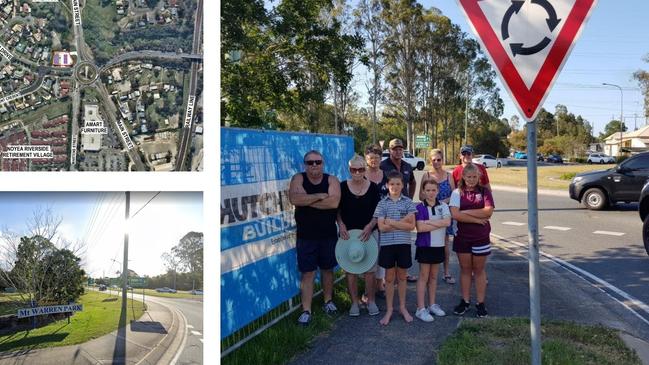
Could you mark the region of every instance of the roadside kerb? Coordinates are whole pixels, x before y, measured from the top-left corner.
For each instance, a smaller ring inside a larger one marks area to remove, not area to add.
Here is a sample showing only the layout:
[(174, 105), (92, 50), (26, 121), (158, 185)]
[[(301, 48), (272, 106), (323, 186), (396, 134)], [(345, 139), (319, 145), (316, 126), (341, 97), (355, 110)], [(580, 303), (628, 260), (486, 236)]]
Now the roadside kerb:
[[(528, 194), (527, 188), (516, 187), (512, 186), (500, 185), (492, 185), (492, 190), (497, 191), (512, 192), (519, 193), (523, 193)], [(539, 195), (543, 195), (563, 197), (569, 198), (569, 194), (568, 191), (560, 190), (542, 189), (537, 190)]]

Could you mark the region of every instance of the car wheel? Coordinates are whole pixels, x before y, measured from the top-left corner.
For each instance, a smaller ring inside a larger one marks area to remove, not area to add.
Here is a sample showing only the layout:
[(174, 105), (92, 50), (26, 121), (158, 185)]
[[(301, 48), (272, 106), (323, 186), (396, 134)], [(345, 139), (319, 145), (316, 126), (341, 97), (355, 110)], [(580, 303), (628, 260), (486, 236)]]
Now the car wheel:
[(486, 162), (483, 162), (483, 165), (486, 169), (488, 167)]
[(502, 166), (501, 162), (498, 162), (497, 164), (497, 168), (501, 168)]
[(423, 170), (425, 166), (424, 162), (418, 162), (416, 168), (419, 170)]
[(601, 189), (597, 188), (592, 188), (587, 190), (584, 194), (582, 198), (582, 204), (587, 208), (593, 210), (603, 210), (607, 203), (607, 198), (605, 194)]
[(604, 159), (600, 160), (600, 164), (604, 164), (604, 160), (602, 160)]
[(649, 216), (647, 216), (644, 221), (644, 223), (642, 226), (642, 242), (644, 242), (644, 248), (646, 252), (647, 250), (647, 255), (649, 255)]
[(587, 162), (588, 164), (592, 164), (593, 163), (592, 160), (589, 159)]

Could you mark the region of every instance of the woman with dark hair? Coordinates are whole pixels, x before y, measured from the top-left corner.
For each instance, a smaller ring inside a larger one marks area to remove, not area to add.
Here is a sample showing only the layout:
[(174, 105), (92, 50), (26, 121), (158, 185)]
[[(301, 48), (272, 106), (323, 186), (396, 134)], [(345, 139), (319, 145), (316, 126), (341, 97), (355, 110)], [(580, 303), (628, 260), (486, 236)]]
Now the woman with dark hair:
[(461, 270), (460, 279), (462, 298), (459, 304), (454, 308), (454, 314), (463, 315), (470, 306), (470, 291), (472, 278), (475, 282), (477, 301), (476, 305), (477, 317), (484, 317), (488, 315), (485, 304), (486, 289), (487, 285), (485, 268), (488, 256), (491, 252), (489, 219), (493, 213), (494, 207), (494, 201), (490, 190), (480, 184), (480, 170), (473, 164), (467, 164), (463, 169), (457, 189), (452, 192), (449, 205), (452, 217), (458, 221), (457, 233), (453, 243), (453, 249), (457, 254)]

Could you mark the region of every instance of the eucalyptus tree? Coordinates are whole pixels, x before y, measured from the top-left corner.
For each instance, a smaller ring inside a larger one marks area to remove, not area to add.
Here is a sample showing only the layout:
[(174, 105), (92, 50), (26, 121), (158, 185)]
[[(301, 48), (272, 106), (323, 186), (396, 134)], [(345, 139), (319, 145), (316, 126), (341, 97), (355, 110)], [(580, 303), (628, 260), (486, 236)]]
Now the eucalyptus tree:
[[(633, 75), (634, 78), (639, 84), (643, 94), (644, 94), (644, 111), (645, 117), (649, 117), (649, 72), (645, 70), (637, 70)], [(642, 59), (649, 64), (649, 54)]]
[(368, 92), (368, 96), (372, 111), (372, 142), (377, 143), (377, 110), (378, 106), (384, 99), (383, 73), (386, 65), (385, 58), (385, 52), (387, 28), (383, 18), (381, 17), (382, 9), (382, 5), (381, 0), (360, 0), (357, 7), (354, 12), (355, 21), (355, 25), (364, 39), (366, 46), (361, 56), (362, 63), (368, 68), (369, 74), (368, 81), (365, 85)]
[(418, 81), (419, 55), (422, 50), (422, 40), (426, 29), (423, 17), (423, 7), (414, 0), (384, 0), (381, 15), (385, 22), (388, 32), (385, 49), (387, 68), (386, 80), (390, 86), (387, 93), (387, 104), (391, 111), (405, 120), (406, 124), (407, 149), (414, 150), (414, 134), (413, 126), (417, 117), (417, 99), (421, 86)]

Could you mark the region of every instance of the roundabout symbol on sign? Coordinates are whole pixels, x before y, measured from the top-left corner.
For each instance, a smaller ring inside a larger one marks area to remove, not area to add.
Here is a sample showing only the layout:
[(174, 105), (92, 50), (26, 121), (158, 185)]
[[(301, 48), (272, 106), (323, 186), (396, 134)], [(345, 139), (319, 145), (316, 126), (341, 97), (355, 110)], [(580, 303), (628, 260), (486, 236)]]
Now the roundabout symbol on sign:
[[(551, 39), (545, 36), (540, 42), (530, 47), (525, 47), (523, 43), (511, 43), (510, 46), (514, 57), (519, 54), (522, 55), (532, 55), (541, 51), (551, 43)], [(503, 41), (509, 39), (509, 22), (514, 14), (518, 14), (525, 1), (523, 0), (512, 0), (511, 5), (507, 10), (503, 18), (501, 28), (501, 32)], [(557, 18), (557, 15), (555, 10), (548, 0), (531, 0), (531, 4), (536, 4), (544, 8), (548, 14), (548, 18), (546, 18), (546, 22), (551, 33), (562, 20)]]

